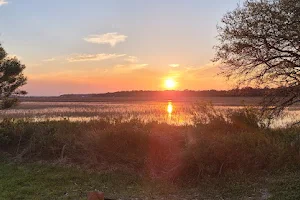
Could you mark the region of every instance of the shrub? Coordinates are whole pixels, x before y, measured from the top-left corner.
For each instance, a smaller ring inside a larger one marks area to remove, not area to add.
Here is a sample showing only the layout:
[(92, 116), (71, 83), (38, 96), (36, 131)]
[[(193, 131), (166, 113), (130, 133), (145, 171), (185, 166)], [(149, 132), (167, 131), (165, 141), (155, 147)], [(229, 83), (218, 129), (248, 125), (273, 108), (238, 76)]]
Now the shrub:
[(299, 169), (300, 153), (300, 141), (299, 128), (271, 129), (261, 126), (260, 122), (264, 119), (260, 119), (255, 110), (247, 108), (233, 111), (219, 112), (213, 106), (206, 104), (199, 107), (200, 109), (194, 113), (195, 124), (190, 126), (178, 126), (155, 122), (145, 123), (136, 119), (129, 120), (117, 119), (96, 120), (87, 122), (55, 121), (34, 122), (29, 120), (22, 120), (6, 119), (0, 122), (0, 151), (10, 155), (18, 160), (37, 161), (43, 160), (52, 162), (61, 161), (96, 169), (105, 167), (110, 168), (116, 166), (134, 170), (152, 177), (183, 180), (196, 180), (205, 176), (218, 176), (230, 173), (250, 173), (265, 170), (271, 171), (289, 168), (294, 169)]
[[(291, 133), (289, 129), (283, 129), (278, 133), (279, 130), (273, 130), (261, 125), (263, 120), (255, 109), (251, 108), (246, 108), (222, 112), (217, 112), (214, 107), (209, 104), (203, 104), (197, 107), (201, 113), (194, 116), (195, 126), (186, 136), (186, 147), (184, 150), (184, 163), (180, 173), (186, 176), (199, 178), (206, 175), (221, 175), (227, 172), (231, 173), (233, 172), (246, 173), (264, 170), (275, 170), (283, 168), (288, 168), (299, 167), (299, 157), (300, 143), (298, 134)], [(297, 152), (292, 152), (293, 147)], [(292, 148), (291, 141), (294, 141)]]

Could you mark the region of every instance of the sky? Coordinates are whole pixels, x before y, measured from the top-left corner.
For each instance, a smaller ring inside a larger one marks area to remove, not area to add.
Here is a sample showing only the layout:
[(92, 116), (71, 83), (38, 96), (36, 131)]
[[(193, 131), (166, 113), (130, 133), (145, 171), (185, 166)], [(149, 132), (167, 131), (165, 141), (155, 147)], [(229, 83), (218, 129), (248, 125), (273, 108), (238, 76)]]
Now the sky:
[[(17, 56), (26, 66), (24, 73), (28, 77), (28, 82), (24, 89), (28, 91), (29, 95), (40, 96), (49, 96), (70, 93), (97, 93), (127, 90), (159, 90), (172, 89), (185, 90), (227, 89), (232, 86), (222, 77), (217, 75), (220, 64), (212, 62), (215, 52), (213, 46), (217, 44), (217, 25), (221, 25), (221, 18), (227, 12), (235, 9), (241, 0), (109, 0), (0, 0), (0, 43), (11, 56)], [(169, 88), (166, 82), (171, 84), (173, 88)]]

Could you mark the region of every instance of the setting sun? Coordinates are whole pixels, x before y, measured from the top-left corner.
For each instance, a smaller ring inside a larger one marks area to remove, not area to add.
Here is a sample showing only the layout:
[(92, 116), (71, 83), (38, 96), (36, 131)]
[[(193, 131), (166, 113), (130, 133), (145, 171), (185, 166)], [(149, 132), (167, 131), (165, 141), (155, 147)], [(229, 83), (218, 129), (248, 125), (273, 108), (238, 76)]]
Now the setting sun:
[(300, 0), (143, 0), (114, 0), (108, 1), (90, 0), (85, 2), (81, 0), (0, 0), (0, 76), (0, 199), (61, 199), (65, 198), (90, 200), (137, 199), (277, 199), (285, 200), (300, 199), (300, 16)]
[(173, 80), (173, 79), (169, 78), (165, 80), (165, 87), (168, 89), (174, 89), (175, 88), (177, 83)]

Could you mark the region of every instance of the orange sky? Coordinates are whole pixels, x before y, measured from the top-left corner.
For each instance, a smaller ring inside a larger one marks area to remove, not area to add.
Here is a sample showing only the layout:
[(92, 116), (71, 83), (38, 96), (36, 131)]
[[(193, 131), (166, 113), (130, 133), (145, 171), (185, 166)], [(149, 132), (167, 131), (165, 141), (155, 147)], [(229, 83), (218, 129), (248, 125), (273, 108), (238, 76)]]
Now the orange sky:
[[(227, 89), (231, 87), (225, 80), (217, 75), (219, 65), (210, 62), (214, 58), (217, 32), (216, 25), (220, 23), (222, 16), (228, 11), (234, 9), (239, 1), (235, 0), (216, 0), (212, 1), (192, 0), (163, 0), (139, 1), (135, 0), (119, 1), (105, 1), (91, 0), (87, 2), (80, 0), (55, 0), (49, 1), (31, 0), (29, 4), (27, 0), (10, 1), (6, 0), (0, 6), (0, 19), (1, 29), (0, 42), (8, 53), (12, 56), (17, 56), (27, 67), (24, 73), (28, 78), (28, 84), (24, 87), (30, 95), (57, 95), (69, 93), (97, 93), (127, 90), (161, 90), (170, 89), (185, 90)], [(168, 78), (176, 83), (176, 88), (165, 88), (165, 82)]]
[[(183, 67), (179, 66), (173, 67), (169, 66), (163, 70), (154, 70), (146, 66), (136, 68), (130, 65), (118, 66), (100, 71), (103, 69), (94, 69), (88, 72), (79, 70), (73, 71), (54, 72), (42, 73), (27, 73), (29, 84), (24, 87), (30, 91), (35, 91), (35, 94), (45, 94), (49, 95), (53, 94), (74, 93), (86, 93), (109, 92), (125, 90), (159, 90), (174, 89), (181, 90), (188, 89), (192, 90), (221, 89), (226, 89), (230, 88), (230, 84), (221, 76), (218, 75), (219, 69), (217, 64), (210, 63), (200, 67)], [(174, 80), (177, 85), (173, 88), (167, 88), (164, 82), (168, 79)]]

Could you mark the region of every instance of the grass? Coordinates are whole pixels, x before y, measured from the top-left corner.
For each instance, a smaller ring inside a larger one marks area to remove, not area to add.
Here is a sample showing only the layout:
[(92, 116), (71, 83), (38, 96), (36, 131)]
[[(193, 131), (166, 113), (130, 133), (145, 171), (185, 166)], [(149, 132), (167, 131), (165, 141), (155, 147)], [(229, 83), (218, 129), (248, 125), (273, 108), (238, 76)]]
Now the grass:
[(46, 164), (20, 164), (0, 162), (0, 199), (12, 199), (16, 200), (21, 199), (86, 199), (86, 193), (95, 190), (104, 191), (108, 197), (122, 199), (255, 199), (292, 200), (300, 198), (300, 172), (288, 172), (277, 174), (259, 174), (248, 176), (234, 176), (218, 178), (219, 179), (211, 178), (203, 179), (197, 186), (191, 187), (180, 187), (170, 183), (145, 179), (134, 175), (121, 172), (91, 172), (85, 171), (72, 167), (64, 167)]
[(105, 191), (110, 196), (115, 197), (118, 195), (116, 194), (129, 197), (131, 192), (136, 195), (141, 192), (139, 187), (135, 181), (140, 181), (138, 177), (126, 174), (118, 173), (102, 173), (100, 174), (84, 172), (74, 168), (70, 168), (54, 167), (50, 165), (30, 164), (25, 165), (1, 163), (0, 168), (1, 172), (0, 179), (0, 199), (86, 199), (86, 192), (96, 190)]
[[(187, 101), (171, 102), (174, 110), (170, 116), (167, 111), (168, 102), (159, 102), (129, 101), (117, 102), (111, 101), (113, 102), (22, 102), (16, 108), (5, 110), (0, 110), (0, 121), (4, 118), (23, 118), (42, 121), (49, 119), (54, 120), (61, 120), (65, 118), (72, 121), (88, 121), (92, 119), (115, 118), (122, 117), (127, 119), (134, 118), (138, 118), (144, 121), (154, 121), (165, 122), (176, 125), (191, 124), (191, 114), (192, 108), (195, 103), (194, 101)], [(218, 98), (218, 101), (211, 99), (212, 102), (218, 104), (218, 109), (223, 110), (236, 108), (236, 109), (251, 102), (251, 98), (244, 98), (244, 102), (242, 98)], [(276, 126), (283, 126), (287, 123), (292, 123), (299, 119), (299, 107), (294, 107), (293, 109), (287, 112), (285, 116), (278, 118), (274, 124)], [(230, 107), (230, 105), (234, 105), (236, 107)]]
[[(300, 183), (291, 176), (300, 176), (300, 127), (292, 127), (272, 129), (264, 126), (263, 120), (254, 109), (250, 108), (221, 112), (210, 105), (204, 104), (198, 106), (193, 114), (193, 125), (176, 125), (154, 122), (145, 122), (138, 119), (108, 118), (83, 122), (73, 122), (68, 120), (35, 122), (28, 120), (6, 119), (0, 122), (0, 155), (9, 161), (0, 163), (0, 170), (6, 172), (0, 175), (1, 194), (8, 200), (13, 195), (28, 195), (28, 199), (71, 198), (84, 198), (87, 191), (98, 189), (104, 191), (113, 197), (123, 196), (127, 198), (136, 197), (142, 199), (149, 197), (170, 199), (172, 194), (174, 199), (195, 199), (197, 194), (200, 199), (239, 199), (249, 197), (261, 199), (269, 197), (274, 199), (282, 197), (289, 199), (297, 197), (298, 193), (294, 191)], [(280, 186), (285, 190), (277, 190)], [(69, 169), (65, 166), (74, 166)], [(35, 163), (48, 163), (43, 165)]]
[(127, 171), (133, 171), (148, 177), (166, 179), (173, 181), (183, 181), (194, 182), (206, 176), (220, 176), (233, 173), (250, 173), (264, 170), (275, 171), (283, 169), (300, 169), (300, 149), (299, 128), (270, 129), (263, 126), (260, 119), (254, 110), (247, 108), (226, 113), (219, 112), (209, 105), (203, 105), (198, 108), (198, 112), (194, 116), (194, 125), (179, 126), (155, 122), (144, 123), (138, 119), (125, 120), (121, 118), (116, 118), (105, 120), (97, 120), (85, 122), (55, 121), (31, 122), (33, 121), (7, 119), (0, 122), (0, 151), (15, 160), (24, 161), (41, 161), (75, 164), (86, 168), (102, 170), (107, 168), (120, 169)]

